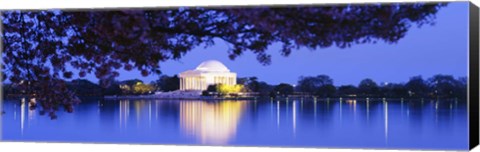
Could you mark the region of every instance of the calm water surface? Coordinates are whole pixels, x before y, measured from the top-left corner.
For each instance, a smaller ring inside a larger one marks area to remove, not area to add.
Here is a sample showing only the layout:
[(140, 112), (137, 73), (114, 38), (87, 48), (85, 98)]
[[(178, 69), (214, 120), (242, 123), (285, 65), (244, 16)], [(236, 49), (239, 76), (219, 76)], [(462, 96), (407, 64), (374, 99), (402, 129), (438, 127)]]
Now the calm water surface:
[(58, 120), (50, 120), (48, 116), (40, 116), (38, 110), (29, 110), (27, 106), (23, 105), (17, 100), (4, 100), (4, 109), (6, 114), (2, 116), (2, 139), (10, 141), (37, 141), (119, 143), (157, 144), (214, 145), (258, 146), (307, 147), (354, 148), (443, 149), (464, 150), (468, 148), (467, 111), (465, 102), (450, 101), (418, 100), (411, 101), (391, 100), (371, 100), (367, 102), (363, 100), (305, 100), (275, 101), (270, 99), (253, 101), (218, 101), (166, 100), (135, 100), (103, 101), (88, 99), (76, 107), (74, 113), (58, 112)]

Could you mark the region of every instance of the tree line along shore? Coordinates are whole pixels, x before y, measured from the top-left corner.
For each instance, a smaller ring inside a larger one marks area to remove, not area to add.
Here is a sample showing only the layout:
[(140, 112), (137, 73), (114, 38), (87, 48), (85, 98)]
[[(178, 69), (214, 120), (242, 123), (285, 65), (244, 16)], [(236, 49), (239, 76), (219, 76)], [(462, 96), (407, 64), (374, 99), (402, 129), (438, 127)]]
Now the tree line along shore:
[[(256, 77), (249, 77), (237, 78), (237, 85), (231, 86), (220, 84), (208, 86), (207, 90), (202, 92), (202, 96), (227, 97), (240, 97), (246, 94), (257, 97), (271, 97), (275, 98), (284, 97), (304, 97), (327, 98), (343, 97), (344, 98), (440, 98), (445, 99), (447, 98), (466, 99), (467, 93), (467, 77), (456, 78), (450, 75), (443, 75), (439, 74), (426, 79), (421, 76), (416, 76), (412, 77), (405, 83), (378, 83), (371, 79), (364, 79), (357, 85), (345, 85), (335, 86), (333, 79), (326, 75), (308, 76), (301, 76), (296, 84), (281, 83), (273, 85), (260, 80)], [(141, 80), (136, 79), (121, 81), (112, 80), (112, 84), (105, 88), (98, 84), (85, 79), (77, 79), (67, 82), (69, 89), (74, 90), (77, 95), (82, 96), (130, 96), (154, 94), (156, 92), (167, 92), (174, 91), (179, 89), (179, 79), (177, 75), (172, 76), (162, 75), (158, 80), (146, 83)], [(22, 90), (16, 89), (15, 84), (9, 83), (4, 83), (3, 88), (4, 93), (7, 97), (22, 96), (26, 95)]]

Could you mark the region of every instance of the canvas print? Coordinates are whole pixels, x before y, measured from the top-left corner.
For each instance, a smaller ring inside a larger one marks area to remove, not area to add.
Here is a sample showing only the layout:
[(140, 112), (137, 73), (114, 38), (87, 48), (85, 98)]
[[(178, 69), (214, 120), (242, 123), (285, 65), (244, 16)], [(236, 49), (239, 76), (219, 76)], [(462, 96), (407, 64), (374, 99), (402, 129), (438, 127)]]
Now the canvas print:
[(96, 9), (10, 10), (1, 11), (2, 76), (1, 140), (20, 142), (52, 142), (240, 146), (339, 148), (454, 150), (467, 150), (469, 141), (467, 98), (468, 74), (469, 2), (419, 3), (380, 3), (325, 5), (264, 5), (256, 6), (188, 7)]

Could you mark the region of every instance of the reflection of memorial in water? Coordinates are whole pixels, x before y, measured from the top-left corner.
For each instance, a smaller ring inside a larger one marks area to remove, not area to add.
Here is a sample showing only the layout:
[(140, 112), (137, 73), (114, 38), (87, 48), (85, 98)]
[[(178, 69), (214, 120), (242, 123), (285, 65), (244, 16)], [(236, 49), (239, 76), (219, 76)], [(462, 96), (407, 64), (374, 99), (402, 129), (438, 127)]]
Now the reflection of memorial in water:
[(24, 129), (25, 112), (25, 107), (26, 103), (25, 98), (22, 98), (21, 103), (21, 135), (23, 135)]
[(123, 100), (119, 101), (119, 122), (120, 128), (126, 128), (128, 121), (128, 120), (130, 113), (130, 101), (126, 100)]
[(246, 101), (224, 101), (217, 103), (211, 103), (199, 101), (190, 101), (186, 102), (180, 102), (180, 124), (184, 132), (188, 135), (193, 136), (200, 140), (202, 144), (226, 144), (236, 133), (238, 123), (241, 115), (244, 110), (246, 105)]

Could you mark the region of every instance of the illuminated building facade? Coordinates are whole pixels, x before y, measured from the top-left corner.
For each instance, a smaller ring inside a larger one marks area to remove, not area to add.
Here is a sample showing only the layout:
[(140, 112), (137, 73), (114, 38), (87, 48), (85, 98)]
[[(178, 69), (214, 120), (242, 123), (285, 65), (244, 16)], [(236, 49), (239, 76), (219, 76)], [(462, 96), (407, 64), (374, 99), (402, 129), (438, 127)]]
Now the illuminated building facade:
[(196, 69), (192, 70), (185, 71), (179, 74), (180, 82), (180, 90), (186, 91), (187, 90), (194, 90), (199, 91), (206, 90), (209, 85), (219, 84), (234, 85), (236, 84), (236, 73), (232, 72), (222, 63), (218, 61), (214, 60), (209, 60), (201, 63)]

